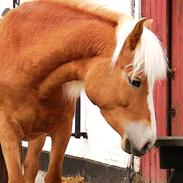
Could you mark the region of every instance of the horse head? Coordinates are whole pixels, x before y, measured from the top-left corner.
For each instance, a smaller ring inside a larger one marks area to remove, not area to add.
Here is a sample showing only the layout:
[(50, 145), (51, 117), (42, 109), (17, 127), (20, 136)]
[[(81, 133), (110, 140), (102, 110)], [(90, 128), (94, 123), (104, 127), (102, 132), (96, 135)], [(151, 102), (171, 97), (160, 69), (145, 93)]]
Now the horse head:
[(85, 80), (85, 87), (86, 93), (92, 102), (98, 106), (102, 114), (107, 121), (119, 134), (122, 138), (122, 149), (127, 152), (139, 156), (143, 154), (153, 147), (156, 137), (156, 123), (153, 100), (153, 86), (155, 80), (165, 77), (167, 68), (166, 57), (160, 44), (159, 41), (151, 31), (146, 28), (150, 28), (152, 21), (150, 20), (142, 19), (136, 23), (132, 30), (125, 39), (123, 45), (121, 43), (117, 44), (116, 49), (112, 58), (100, 58), (90, 69)]

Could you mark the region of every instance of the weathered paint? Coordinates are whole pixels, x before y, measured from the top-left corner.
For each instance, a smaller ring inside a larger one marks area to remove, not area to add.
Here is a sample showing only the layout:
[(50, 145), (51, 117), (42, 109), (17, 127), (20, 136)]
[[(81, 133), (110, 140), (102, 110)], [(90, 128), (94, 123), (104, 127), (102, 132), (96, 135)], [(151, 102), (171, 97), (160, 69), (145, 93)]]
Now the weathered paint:
[[(167, 44), (168, 40), (167, 37), (168, 33), (167, 25), (168, 27), (168, 18), (167, 20), (168, 15), (167, 6), (168, 8), (167, 0), (143, 0), (141, 1), (142, 11), (142, 16), (148, 17), (153, 19), (153, 24), (152, 29), (156, 34), (162, 42), (164, 47), (167, 48)], [(150, 153), (146, 154), (141, 160), (141, 167), (142, 175), (145, 181), (149, 183), (149, 182), (154, 183), (161, 183), (166, 182), (166, 171), (159, 168), (159, 154), (157, 149), (152, 149)], [(155, 105), (156, 114), (157, 120), (157, 130), (158, 136), (163, 136), (167, 134), (166, 123), (166, 81), (156, 84), (154, 93)]]
[(172, 135), (176, 135), (181, 136), (183, 135), (183, 121), (182, 123), (183, 117), (183, 106), (182, 108), (183, 100), (183, 85), (182, 81), (183, 77), (183, 38), (182, 30), (183, 24), (183, 1), (181, 0), (173, 0), (172, 3), (172, 70), (175, 72), (174, 79), (172, 79), (172, 108), (175, 108), (177, 114), (173, 117), (172, 115), (172, 121), (171, 125), (172, 129)]

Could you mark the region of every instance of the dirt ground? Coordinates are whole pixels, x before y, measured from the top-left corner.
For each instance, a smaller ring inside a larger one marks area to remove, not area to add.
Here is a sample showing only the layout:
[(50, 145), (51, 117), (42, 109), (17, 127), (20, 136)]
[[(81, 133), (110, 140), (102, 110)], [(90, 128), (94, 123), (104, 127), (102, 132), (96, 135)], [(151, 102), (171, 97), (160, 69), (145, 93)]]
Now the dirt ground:
[(64, 182), (62, 183), (87, 183), (85, 182), (83, 177), (63, 177), (62, 181)]

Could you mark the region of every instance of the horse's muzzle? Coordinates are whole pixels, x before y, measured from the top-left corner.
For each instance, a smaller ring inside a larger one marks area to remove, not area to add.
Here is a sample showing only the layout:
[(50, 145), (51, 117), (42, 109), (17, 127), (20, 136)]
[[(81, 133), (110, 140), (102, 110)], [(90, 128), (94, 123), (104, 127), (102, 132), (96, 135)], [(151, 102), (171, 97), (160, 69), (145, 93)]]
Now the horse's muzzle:
[(151, 146), (153, 146), (151, 141), (148, 142), (148, 141), (144, 144), (143, 144), (141, 148), (137, 148), (133, 145), (128, 138), (124, 138), (122, 141), (121, 145), (123, 150), (128, 153), (131, 154), (133, 154), (135, 156), (139, 156), (139, 157), (143, 155), (153, 147)]

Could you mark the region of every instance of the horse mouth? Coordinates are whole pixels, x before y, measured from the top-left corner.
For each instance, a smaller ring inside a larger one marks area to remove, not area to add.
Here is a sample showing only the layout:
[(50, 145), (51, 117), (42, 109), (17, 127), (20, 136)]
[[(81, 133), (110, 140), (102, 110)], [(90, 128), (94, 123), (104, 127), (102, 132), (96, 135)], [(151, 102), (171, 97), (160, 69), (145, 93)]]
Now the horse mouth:
[(149, 144), (148, 144), (144, 146), (144, 149), (140, 150), (140, 151), (132, 147), (132, 146), (128, 138), (126, 138), (122, 141), (122, 145), (121, 145), (123, 150), (127, 153), (130, 154), (135, 155), (133, 156), (138, 156), (139, 157), (143, 155), (147, 152), (149, 148), (148, 149)]

